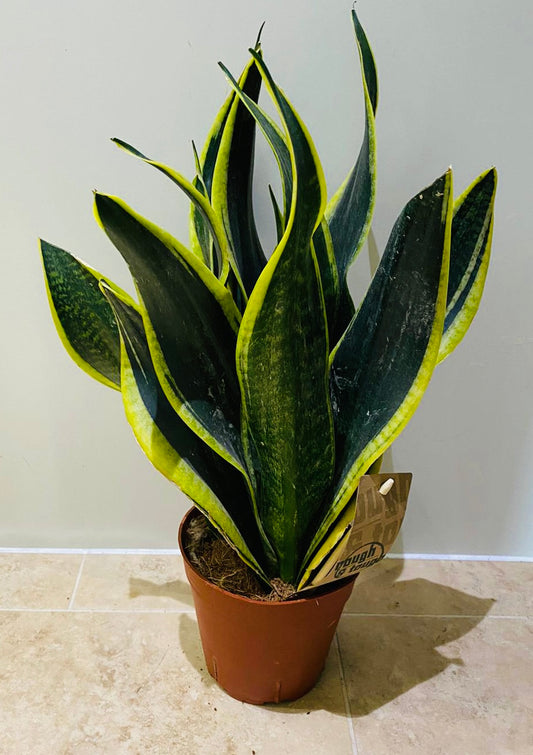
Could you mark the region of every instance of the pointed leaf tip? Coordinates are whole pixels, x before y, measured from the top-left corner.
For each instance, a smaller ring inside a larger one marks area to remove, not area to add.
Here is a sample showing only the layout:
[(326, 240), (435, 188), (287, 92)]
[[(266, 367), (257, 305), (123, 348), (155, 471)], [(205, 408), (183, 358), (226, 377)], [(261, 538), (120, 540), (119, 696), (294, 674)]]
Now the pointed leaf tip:
[(260, 27), (258, 33), (254, 47), (254, 49), (256, 49), (260, 46), (261, 36), (264, 27), (266, 23), (264, 20)]
[(444, 331), (439, 351), (438, 362), (443, 361), (463, 339), (478, 309), (484, 287), (490, 256), (492, 236), (494, 201), (497, 183), (496, 169), (492, 168), (482, 172), (454, 203), (451, 237), (450, 270)]

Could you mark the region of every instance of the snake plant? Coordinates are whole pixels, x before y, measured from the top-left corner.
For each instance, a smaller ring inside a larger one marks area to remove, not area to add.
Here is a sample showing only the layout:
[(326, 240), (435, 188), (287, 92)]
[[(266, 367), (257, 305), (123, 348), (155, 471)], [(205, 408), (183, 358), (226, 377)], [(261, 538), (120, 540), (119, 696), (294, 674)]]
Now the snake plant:
[[(435, 368), (461, 341), (479, 306), (489, 261), (496, 177), (494, 168), (483, 173), (454, 202), (451, 169), (414, 195), (400, 213), (365, 297), (355, 308), (347, 284), (347, 270), (362, 248), (369, 231), (376, 194), (375, 122), (378, 86), (374, 57), (356, 13), (351, 12), (361, 66), (365, 111), (363, 142), (348, 177), (328, 202), (322, 166), (306, 127), (264, 63), (259, 37), (238, 80), (220, 63), (229, 83), (229, 93), (210, 131), (200, 156), (194, 149), (196, 174), (192, 180), (115, 138), (118, 147), (154, 167), (177, 185), (191, 202), (190, 241), (188, 247), (137, 213), (119, 198), (96, 192), (94, 202), (96, 219), (130, 268), (138, 300), (63, 249), (41, 240), (46, 284), (55, 325), (68, 352), (89, 375), (121, 392), (127, 418), (142, 449), (160, 472), (179, 486), (259, 576), (267, 583), (276, 577), (301, 589), (310, 581), (341, 538), (354, 513), (355, 493), (360, 477), (376, 464), (413, 415)], [(279, 165), (281, 193), (277, 198), (269, 187), (277, 236), (274, 250), (266, 254), (253, 221), (252, 184), (256, 130), (267, 140)], [(263, 84), (279, 115), (278, 123), (257, 104)]]

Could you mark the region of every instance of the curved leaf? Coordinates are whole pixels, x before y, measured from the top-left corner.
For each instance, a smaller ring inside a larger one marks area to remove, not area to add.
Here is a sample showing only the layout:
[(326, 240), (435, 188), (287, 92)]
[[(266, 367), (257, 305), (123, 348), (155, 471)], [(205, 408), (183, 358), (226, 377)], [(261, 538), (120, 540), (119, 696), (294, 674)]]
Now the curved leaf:
[(496, 169), (492, 168), (479, 176), (455, 202), (451, 236), (450, 273), (444, 329), (438, 359), (439, 363), (447, 357), (464, 337), (478, 309), (484, 286), (489, 262), (492, 237), (494, 204), (497, 181)]
[(152, 160), (136, 149), (122, 140), (113, 137), (112, 141), (125, 151), (151, 165), (168, 177), (181, 188), (191, 201), (195, 203), (203, 217), (211, 234), (217, 255), (217, 276), (222, 283), (226, 282), (231, 267), (244, 294), (242, 282), (231, 250), (229, 246), (225, 231), (220, 220), (214, 212), (206, 196), (182, 175), (166, 165)]
[(327, 385), (328, 357), (327, 325), (318, 265), (312, 247), (312, 236), (321, 218), (325, 201), (325, 183), (315, 150), (305, 129), (294, 110), (274, 83), (262, 60), (255, 55), (259, 69), (285, 124), (289, 141), (294, 183), (290, 216), (284, 235), (256, 284), (243, 317), (237, 345), (237, 364), (243, 399), (243, 440), (248, 462), (255, 475), (259, 515), (269, 539), (278, 557), (281, 578), (289, 583), (295, 579), (310, 525), (316, 516), (331, 480), (334, 460), (332, 417)]
[(449, 265), (452, 206), (450, 201), (452, 177), (449, 171), (408, 203), (397, 220), (379, 266), (361, 306), (332, 357), (332, 391), (335, 416), (337, 457), (332, 505), (317, 531), (306, 558), (308, 565), (305, 576), (324, 558), (322, 550), (315, 551), (351, 500), (360, 478), (401, 432), (413, 414), (427, 386), (436, 363), (444, 322)]
[(323, 216), (322, 219), (313, 236), (313, 246), (317, 259), (322, 285), (328, 325), (328, 332), (330, 336), (330, 343), (334, 336), (339, 303), (339, 281), (333, 246), (328, 224)]
[(276, 240), (278, 245), (284, 233), (284, 226), (283, 217), (276, 198), (271, 186), (269, 184), (269, 193), (274, 213), (276, 232)]
[[(201, 156), (197, 163), (197, 172), (201, 172), (206, 190), (206, 196), (211, 200), (212, 190), (212, 185), (215, 167), (228, 116), (235, 97), (234, 92), (231, 92), (223, 103), (211, 128), (203, 148)], [(257, 52), (260, 48), (260, 40), (264, 22), (259, 31), (254, 47)], [(246, 77), (247, 70), (251, 64), (250, 62), (241, 75), (240, 79), (241, 83)]]
[[(192, 184), (210, 201), (213, 172), (224, 127), (230, 107), (235, 97), (233, 91), (226, 99), (218, 113), (209, 133), (200, 158), (198, 158), (193, 142), (197, 174)], [(196, 203), (192, 202), (189, 219), (189, 228), (191, 248), (197, 255), (204, 258), (214, 272), (215, 270), (213, 264), (212, 241), (204, 216), (200, 211)]]
[[(241, 100), (236, 96), (225, 121), (212, 180), (211, 203), (214, 211), (220, 218), (225, 229), (247, 294), (250, 294), (260, 273), (266, 264), (266, 259), (260, 243), (254, 219), (252, 197), (255, 136), (255, 120)], [(261, 85), (261, 77), (253, 57), (239, 79), (239, 85), (252, 101), (257, 102)]]
[(101, 288), (114, 313), (121, 333), (121, 361), (122, 393), (126, 416), (142, 449), (155, 467), (166, 477), (177, 485), (201, 510), (239, 553), (244, 561), (266, 581), (265, 573), (257, 560), (262, 548), (244, 478), (236, 469), (228, 464), (198, 437), (178, 416), (168, 401), (157, 379), (150, 353), (141, 315), (134, 307), (104, 283)]
[[(199, 210), (197, 204), (191, 201), (191, 206), (189, 222), (190, 228), (190, 247), (192, 252), (196, 254), (208, 266), (210, 270), (216, 273), (216, 268), (212, 238), (208, 227), (203, 215)], [(192, 184), (204, 197), (209, 198), (199, 158), (193, 140), (192, 144), (197, 174), (193, 180)]]
[(264, 135), (272, 150), (279, 167), (281, 179), (283, 198), (283, 216), (285, 225), (289, 215), (292, 198), (293, 175), (290, 151), (283, 134), (277, 125), (260, 107), (255, 101), (246, 94), (225, 66), (219, 61), (219, 66), (225, 74), (234, 90), (254, 118)]
[[(278, 244), (286, 227), (293, 198), (293, 171), (291, 159), (291, 153), (285, 137), (276, 124), (242, 89), (222, 63), (218, 63), (241, 100), (246, 106), (263, 132), (274, 154), (280, 170), (284, 209), (281, 213), (272, 191), (269, 186), (270, 195), (274, 210)], [(333, 330), (337, 314), (339, 291), (339, 281), (332, 240), (326, 220), (322, 218), (321, 222), (317, 227), (313, 236), (313, 243), (320, 271), (329, 326)]]
[(99, 283), (103, 276), (80, 261), (68, 252), (41, 239), (40, 244), (47, 293), (54, 323), (63, 344), (69, 354), (79, 367), (92, 377), (110, 387), (120, 390), (120, 343), (119, 334), (112, 310), (99, 288)]
[(375, 114), (378, 99), (377, 76), (374, 60), (367, 38), (355, 12), (351, 11), (357, 46), (361, 63), (365, 104), (365, 131), (362, 145), (355, 165), (326, 208), (326, 218), (328, 219), (339, 276), (341, 303), (335, 337), (335, 343), (345, 329), (355, 310), (348, 291), (346, 278), (348, 267), (355, 258), (364, 244), (370, 228), (376, 193), (376, 155)]
[[(235, 102), (235, 93), (231, 92), (224, 102), (209, 132), (200, 158), (199, 159), (193, 144), (197, 175), (193, 183), (198, 188), (199, 180), (203, 183), (205, 191), (202, 191), (211, 203), (214, 174), (216, 164), (229, 115)], [(192, 202), (190, 217), (190, 235), (193, 251), (199, 251), (201, 256), (208, 260), (212, 258), (212, 246), (211, 237), (204, 218), (196, 205)], [(252, 76), (251, 87), (247, 84), (247, 80), (250, 67), (255, 65), (252, 60), (244, 70), (239, 80), (244, 89), (254, 96), (254, 81)], [(247, 145), (252, 149), (247, 158), (242, 155), (236, 155), (241, 165), (244, 159), (251, 161), (253, 157), (253, 138), (252, 143)], [(259, 51), (262, 26), (255, 43), (255, 49)], [(255, 101), (258, 95), (258, 90), (255, 94)], [(242, 113), (237, 117), (242, 120)], [(253, 167), (250, 163), (250, 172)], [(241, 174), (247, 172), (241, 170)]]
[(187, 425), (226, 460), (242, 470), (243, 462), (239, 433), (240, 417), (240, 398), (235, 363), (235, 345), (240, 316), (229, 293), (222, 284), (194, 254), (183, 247), (178, 241), (137, 214), (117, 197), (95, 194), (95, 211), (97, 219), (128, 265), (140, 296), (140, 308), (156, 373), (169, 402)]

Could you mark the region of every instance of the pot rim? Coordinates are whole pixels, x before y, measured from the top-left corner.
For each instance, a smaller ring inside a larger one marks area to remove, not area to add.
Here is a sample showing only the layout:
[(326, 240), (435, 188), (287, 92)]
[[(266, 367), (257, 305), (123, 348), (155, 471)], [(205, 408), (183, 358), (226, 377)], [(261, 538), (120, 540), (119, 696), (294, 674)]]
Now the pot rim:
[[(323, 585), (324, 592), (318, 595), (312, 595), (299, 598), (282, 601), (273, 600), (269, 601), (254, 599), (241, 594), (231, 592), (215, 584), (202, 575), (189, 559), (182, 544), (184, 528), (186, 522), (192, 514), (198, 512), (204, 514), (197, 506), (192, 506), (185, 514), (180, 523), (178, 533), (178, 542), (180, 554), (183, 559), (196, 577), (215, 591), (240, 601), (267, 608), (281, 608), (305, 603), (313, 600), (317, 601), (338, 591), (345, 589), (351, 583), (355, 581), (356, 575)], [(320, 586), (313, 589), (320, 589)]]

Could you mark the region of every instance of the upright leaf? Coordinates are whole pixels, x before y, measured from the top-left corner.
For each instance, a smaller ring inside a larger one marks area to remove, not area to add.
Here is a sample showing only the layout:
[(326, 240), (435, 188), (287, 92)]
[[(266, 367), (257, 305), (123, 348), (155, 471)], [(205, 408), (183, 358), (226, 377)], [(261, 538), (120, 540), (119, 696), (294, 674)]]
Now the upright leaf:
[(283, 133), (277, 125), (255, 101), (245, 93), (239, 84), (225, 66), (219, 61), (219, 66), (225, 74), (234, 90), (253, 117), (263, 133), (272, 150), (280, 171), (283, 199), (283, 219), (285, 225), (288, 219), (292, 201), (292, 193), (293, 175), (290, 150)]
[[(206, 221), (202, 213), (195, 202), (191, 202), (190, 221), (190, 249), (201, 259), (202, 259), (212, 272), (217, 273), (217, 268), (215, 264), (213, 241)], [(194, 142), (192, 142), (193, 151), (194, 155), (197, 174), (193, 180), (192, 185), (205, 197), (209, 199), (208, 191), (206, 185), (201, 166)]]
[[(216, 163), (226, 124), (230, 110), (234, 102), (235, 96), (234, 92), (231, 92), (226, 99), (220, 109), (207, 137), (199, 162), (201, 171), (207, 192), (208, 199), (211, 199), (212, 193), (212, 185)], [(248, 71), (253, 62), (252, 60), (244, 70), (239, 80), (242, 87), (246, 81)], [(259, 51), (261, 34), (264, 24), (260, 28), (254, 47), (255, 51)]]
[[(379, 266), (361, 306), (332, 357), (332, 391), (335, 420), (337, 455), (332, 505), (317, 531), (307, 555), (306, 576), (323, 558), (323, 550), (316, 550), (351, 500), (360, 478), (401, 432), (413, 414), (428, 384), (437, 359), (444, 322), (449, 264), (452, 204), (450, 200), (452, 177), (450, 171), (410, 200), (397, 220)], [(330, 539), (327, 547), (334, 545)]]
[(128, 265), (139, 293), (142, 316), (156, 373), (169, 402), (187, 425), (224, 458), (239, 468), (243, 465), (239, 434), (240, 416), (240, 398), (235, 363), (236, 334), (240, 316), (227, 290), (196, 256), (169, 235), (134, 212), (120, 199), (96, 193), (95, 208), (97, 219)]
[[(211, 203), (216, 214), (220, 217), (227, 234), (246, 293), (250, 294), (260, 273), (266, 264), (266, 259), (259, 240), (254, 218), (252, 197), (255, 136), (255, 120), (241, 100), (235, 97), (225, 122), (216, 161), (212, 183)], [(261, 85), (261, 78), (253, 57), (238, 81), (239, 86), (253, 102), (257, 102)]]
[(474, 182), (455, 202), (452, 224), (450, 263), (450, 276), (448, 288), (447, 305), (443, 336), (439, 352), (439, 362), (446, 358), (463, 338), (477, 312), (483, 291), (489, 262), (492, 236), (494, 204), (497, 180), (496, 170), (492, 168), (479, 176)]
[(107, 285), (102, 284), (102, 290), (113, 310), (121, 333), (121, 359), (122, 393), (126, 416), (143, 451), (158, 470), (181, 489), (202, 511), (238, 552), (246, 563), (265, 579), (265, 574), (257, 559), (263, 551), (244, 478), (236, 469), (228, 464), (198, 437), (178, 416), (168, 401), (157, 378), (151, 357), (141, 315), (131, 304)]
[[(438, 358), (438, 363), (444, 360), (464, 337), (479, 306), (489, 263), (492, 235), (494, 203), (497, 179), (494, 167), (482, 174), (473, 183), (456, 201), (454, 205), (451, 233), (450, 265), (445, 322)], [(378, 457), (368, 473), (380, 472), (382, 457)]]
[(329, 339), (330, 344), (335, 339), (336, 323), (338, 314), (339, 300), (339, 281), (337, 268), (331, 236), (328, 224), (323, 216), (320, 223), (313, 235), (313, 245), (319, 267), (327, 318)]
[(361, 63), (365, 104), (365, 131), (363, 141), (356, 163), (342, 185), (330, 201), (326, 210), (336, 259), (340, 284), (340, 303), (338, 320), (335, 336), (335, 342), (346, 328), (354, 312), (353, 304), (348, 290), (346, 278), (348, 267), (355, 258), (364, 244), (370, 228), (376, 193), (376, 161), (375, 114), (378, 100), (377, 75), (373, 55), (364, 31), (355, 13), (352, 9), (352, 16), (357, 46)]
[[(236, 96), (232, 91), (220, 109), (208, 135), (201, 157), (197, 161), (197, 175), (193, 183), (206, 197), (210, 201), (214, 168), (223, 131), (230, 107)], [(212, 260), (212, 239), (204, 216), (196, 203), (192, 202), (190, 211), (189, 226), (191, 249), (199, 256), (206, 260)], [(210, 264), (210, 268), (216, 273), (216, 269)], [(203, 189), (197, 184), (201, 181)]]
[[(235, 111), (235, 93), (231, 92), (224, 102), (209, 132), (200, 159), (195, 152), (197, 176), (194, 183), (200, 178), (205, 188), (205, 195), (211, 203), (213, 193), (213, 184), (215, 169), (221, 148), (223, 138), (226, 138), (226, 150), (228, 141), (226, 135), (230, 113)], [(241, 106), (229, 129), (232, 133), (229, 139), (235, 145), (231, 148), (245, 195), (249, 190), (246, 180), (247, 171), (251, 174), (253, 167), (253, 154), (254, 128), (247, 127), (246, 118), (243, 114)], [(192, 203), (190, 218), (190, 234), (193, 251), (200, 248), (205, 259), (211, 259), (211, 236), (205, 220), (196, 204)], [(253, 59), (245, 68), (238, 82), (256, 102), (259, 94), (260, 81)], [(246, 208), (246, 203), (241, 203), (239, 210), (245, 209), (250, 218), (250, 223), (253, 227), (253, 215), (250, 215), (251, 208)], [(260, 50), (260, 31), (256, 40), (255, 49)], [(255, 254), (261, 259), (262, 249), (254, 247)], [(258, 239), (252, 238), (254, 244), (259, 244)], [(237, 250), (235, 255), (239, 257)]]
[[(290, 148), (285, 137), (276, 124), (242, 89), (222, 63), (219, 64), (242, 102), (247, 108), (261, 129), (271, 148), (278, 164), (281, 180), (283, 199), (283, 214), (280, 210), (271, 188), (269, 187), (270, 195), (274, 210), (278, 244), (287, 225), (293, 200), (293, 171)], [(325, 302), (328, 323), (331, 329), (334, 328), (337, 315), (339, 292), (339, 281), (332, 240), (326, 220), (322, 218), (313, 235), (313, 243), (319, 267)]]
[(85, 265), (68, 252), (41, 239), (40, 244), (47, 292), (52, 315), (58, 333), (68, 353), (77, 364), (92, 377), (110, 387), (120, 390), (120, 345), (119, 334), (112, 310), (99, 288), (99, 282), (103, 277), (96, 271)]
[(274, 213), (275, 224), (276, 230), (276, 240), (278, 245), (284, 233), (284, 223), (283, 216), (280, 209), (276, 198), (271, 186), (269, 184), (269, 193)]
[(240, 328), (237, 349), (237, 361), (243, 399), (243, 432), (248, 461), (255, 474), (259, 514), (268, 537), (278, 557), (281, 578), (288, 582), (294, 581), (312, 521), (316, 516), (331, 480), (334, 457), (332, 419), (327, 385), (328, 351), (327, 325), (319, 271), (311, 240), (322, 215), (325, 199), (324, 178), (312, 143), (298, 116), (274, 82), (262, 60), (255, 55), (259, 69), (285, 124), (289, 143), (294, 185), (290, 215), (285, 233), (260, 277), (251, 296)]

